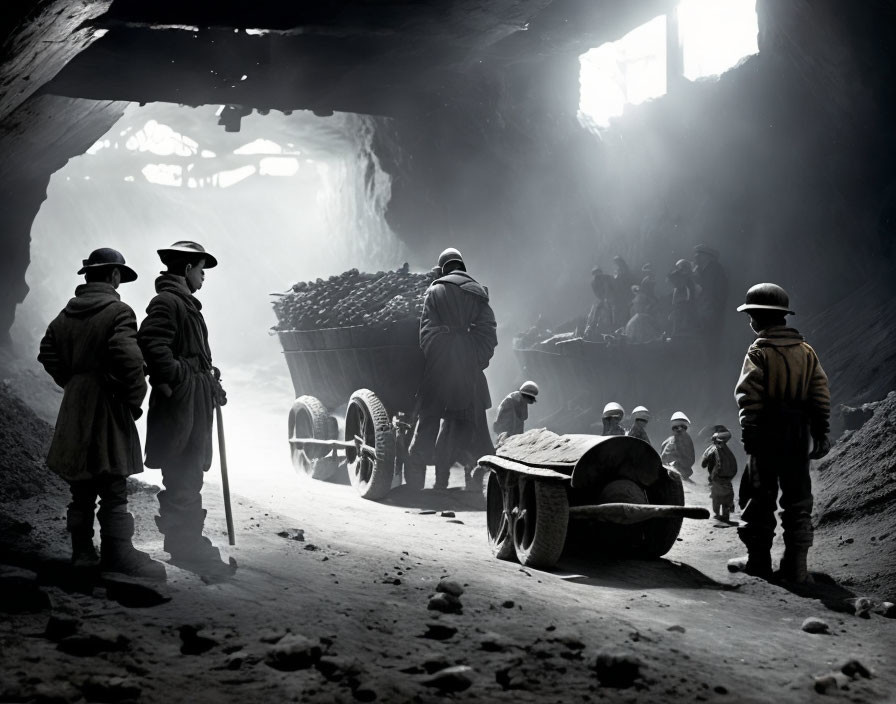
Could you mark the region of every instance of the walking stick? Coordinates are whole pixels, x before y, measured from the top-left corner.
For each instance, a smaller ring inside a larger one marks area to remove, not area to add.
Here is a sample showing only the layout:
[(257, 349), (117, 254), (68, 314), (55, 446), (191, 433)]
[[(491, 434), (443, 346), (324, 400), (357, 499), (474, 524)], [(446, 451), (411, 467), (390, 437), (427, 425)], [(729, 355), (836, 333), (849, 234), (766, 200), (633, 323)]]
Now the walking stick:
[(229, 543), (231, 546), (235, 545), (235, 537), (232, 514), (229, 485), (226, 454), (226, 449), (223, 426), (222, 413), (220, 405), (215, 402), (218, 441), (223, 493), (225, 512)]

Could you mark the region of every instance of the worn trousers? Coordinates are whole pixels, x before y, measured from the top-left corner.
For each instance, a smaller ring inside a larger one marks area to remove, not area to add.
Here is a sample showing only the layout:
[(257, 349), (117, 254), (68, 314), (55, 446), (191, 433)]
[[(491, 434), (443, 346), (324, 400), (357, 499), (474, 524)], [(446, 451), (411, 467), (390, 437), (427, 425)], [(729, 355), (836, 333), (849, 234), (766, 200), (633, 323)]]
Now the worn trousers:
[(485, 454), (492, 454), (494, 450), (488, 428), (485, 409), (481, 411), (470, 411), (450, 413), (444, 417), (434, 416), (421, 416), (418, 420), (409, 449), (409, 461), (418, 467), (424, 467), (432, 461), (435, 465), (437, 487), (447, 487), (451, 466), (458, 461), (470, 470), (478, 458)]
[(160, 531), (168, 537), (174, 535), (197, 535), (202, 533), (206, 512), (203, 508), (201, 492), (204, 481), (204, 460), (200, 453), (188, 451), (162, 464), (161, 469), (164, 489), (158, 493), (159, 515), (157, 522)]
[(750, 457), (746, 475), (742, 478), (742, 482), (749, 482), (749, 499), (741, 515), (744, 525), (738, 529), (739, 537), (749, 550), (764, 551), (771, 549), (776, 527), (775, 509), (780, 505), (784, 541), (786, 546), (796, 548), (812, 546), (813, 540), (812, 518), (813, 500), (808, 454), (781, 454), (769, 453)]
[[(90, 479), (70, 482), (70, 490), (72, 499), (67, 510), (67, 529), (74, 535), (92, 537), (94, 533), (94, 517), (99, 519), (102, 537), (127, 539), (133, 535), (133, 521), (127, 509), (127, 482), (123, 475), (100, 474)], [(100, 501), (100, 510), (95, 511), (98, 497)]]

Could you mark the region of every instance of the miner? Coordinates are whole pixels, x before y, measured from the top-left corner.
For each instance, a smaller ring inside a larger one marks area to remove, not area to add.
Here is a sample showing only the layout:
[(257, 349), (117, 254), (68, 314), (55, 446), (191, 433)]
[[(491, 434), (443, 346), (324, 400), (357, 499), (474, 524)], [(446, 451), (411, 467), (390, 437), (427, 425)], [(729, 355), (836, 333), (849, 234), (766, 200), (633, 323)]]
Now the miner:
[(539, 389), (536, 383), (532, 381), (526, 381), (518, 390), (510, 393), (499, 405), (497, 415), (493, 428), (500, 441), (504, 438), (523, 433), (525, 422), (528, 418), (529, 406), (536, 403)]
[(632, 298), (631, 287), (637, 283), (635, 277), (624, 258), (618, 255), (613, 257), (614, 265), (614, 274), (612, 280), (614, 325), (616, 329), (624, 327), (631, 316), (631, 306)]
[[(137, 343), (137, 326), (134, 312), (115, 291), (121, 283), (136, 281), (137, 273), (127, 265), (121, 253), (108, 247), (93, 251), (78, 272), (86, 281), (76, 288), (74, 297), (50, 324), (40, 344), (38, 360), (64, 392), (47, 461), (48, 467), (69, 483), (72, 499), (67, 511), (67, 525), (72, 541), (72, 563), (75, 568), (100, 567), (105, 570), (158, 580), (167, 578), (164, 566), (133, 546), (134, 519), (127, 509), (127, 477), (142, 471), (140, 441), (134, 420), (142, 414), (141, 406), (147, 390), (143, 358)], [(93, 541), (97, 497), (101, 506), (97, 513), (101, 534), (101, 552), (98, 558)]]
[(462, 256), (458, 250), (449, 247), (440, 255), (438, 264), (441, 274), (426, 291), (420, 322), (420, 346), (424, 354), (424, 373), (418, 396), (418, 419), (409, 449), (410, 476), (415, 478), (412, 483), (422, 487), (426, 464), (434, 454), (437, 490), (447, 488), (451, 466), (457, 460), (465, 461), (468, 472), (479, 457), (494, 453), (485, 413), (492, 404), (485, 373), (497, 345), (496, 323), (487, 290), (468, 273)]
[(693, 473), (693, 465), (696, 459), (693, 441), (688, 432), (690, 421), (682, 411), (676, 411), (670, 418), (672, 434), (662, 443), (661, 458), (663, 463), (670, 465), (678, 471), (684, 481), (693, 482), (690, 478)]
[(213, 367), (207, 329), (200, 302), (194, 295), (203, 285), (206, 270), (217, 266), (217, 260), (200, 245), (190, 241), (180, 241), (157, 252), (166, 268), (155, 281), (156, 296), (149, 303), (146, 316), (139, 329), (138, 340), (144, 355), (152, 387), (147, 422), (146, 467), (161, 469), (164, 489), (158, 493), (159, 513), (155, 523), (164, 535), (164, 548), (171, 556), (172, 563), (198, 572), (212, 574), (225, 568), (218, 549), (202, 534), (206, 513), (202, 506), (201, 491), (205, 472), (210, 468), (213, 454), (212, 425), (215, 404), (225, 405), (226, 397), (220, 384), (217, 369)]
[(696, 291), (691, 263), (684, 259), (679, 259), (667, 277), (669, 283), (673, 286), (672, 299), (672, 310), (669, 318), (671, 325), (671, 337), (679, 337), (689, 335), (695, 332), (697, 325), (695, 306), (696, 300)]
[(734, 511), (734, 493), (732, 482), (737, 473), (737, 462), (731, 450), (727, 445), (731, 437), (730, 431), (723, 425), (715, 425), (710, 443), (703, 453), (701, 460), (701, 466), (706, 469), (709, 475), (710, 493), (714, 515), (724, 521), (728, 521), (730, 513)]
[(643, 406), (638, 406), (633, 410), (632, 415), (633, 422), (627, 433), (628, 437), (634, 437), (642, 440), (650, 444), (650, 440), (647, 432), (646, 427), (651, 417), (649, 410)]
[(741, 483), (742, 525), (737, 532), (749, 552), (745, 572), (765, 578), (771, 575), (771, 548), (776, 526), (775, 511), (779, 502), (785, 548), (779, 576), (788, 581), (803, 582), (810, 580), (807, 570), (807, 553), (813, 542), (812, 512), (813, 502), (808, 460), (824, 457), (830, 449), (829, 434), (830, 395), (827, 377), (815, 352), (796, 329), (787, 326), (786, 316), (792, 314), (787, 293), (776, 284), (762, 283), (751, 287), (738, 311), (748, 313), (756, 339), (748, 349), (735, 393), (739, 411), (743, 446), (749, 457), (747, 472)]
[(594, 267), (592, 273), (591, 288), (596, 300), (587, 316), (583, 335), (586, 340), (600, 340), (603, 334), (612, 334), (615, 328), (613, 322), (612, 283), (612, 278), (603, 272), (599, 267)]
[(703, 244), (698, 244), (694, 249), (694, 280), (699, 289), (696, 300), (696, 307), (698, 323), (704, 335), (711, 336), (719, 333), (724, 323), (725, 310), (728, 298), (728, 285), (727, 276), (723, 267), (719, 261), (719, 252), (713, 248)]
[(605, 405), (602, 416), (602, 424), (603, 426), (601, 435), (608, 436), (625, 435), (625, 429), (622, 427), (621, 422), (625, 414), (623, 407), (619, 404), (615, 402), (610, 402)]

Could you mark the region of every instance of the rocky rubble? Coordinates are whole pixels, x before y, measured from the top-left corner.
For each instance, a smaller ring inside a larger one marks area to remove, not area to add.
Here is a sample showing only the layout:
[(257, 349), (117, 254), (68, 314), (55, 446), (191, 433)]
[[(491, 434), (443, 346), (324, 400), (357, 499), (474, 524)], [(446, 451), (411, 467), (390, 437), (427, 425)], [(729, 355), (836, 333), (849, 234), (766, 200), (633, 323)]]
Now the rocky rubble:
[(273, 306), (278, 322), (274, 330), (297, 330), (302, 331), (355, 326), (385, 326), (406, 320), (417, 319), (422, 311), (423, 296), (435, 277), (429, 273), (422, 274), (410, 272), (407, 263), (395, 271), (371, 273), (360, 272), (356, 269), (312, 282), (298, 282), (285, 294), (277, 294)]

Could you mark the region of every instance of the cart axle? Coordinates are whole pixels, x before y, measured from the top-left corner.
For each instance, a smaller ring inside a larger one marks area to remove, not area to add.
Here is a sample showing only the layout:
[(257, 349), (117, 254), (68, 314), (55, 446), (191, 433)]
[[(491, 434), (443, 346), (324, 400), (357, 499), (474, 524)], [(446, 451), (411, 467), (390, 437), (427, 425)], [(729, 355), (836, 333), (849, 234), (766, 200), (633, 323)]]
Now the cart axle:
[(708, 519), (710, 515), (709, 510), (703, 507), (689, 506), (659, 505), (620, 503), (607, 503), (598, 505), (576, 506), (570, 506), (569, 511), (570, 518), (582, 518), (625, 525), (638, 523), (656, 518), (673, 518)]

